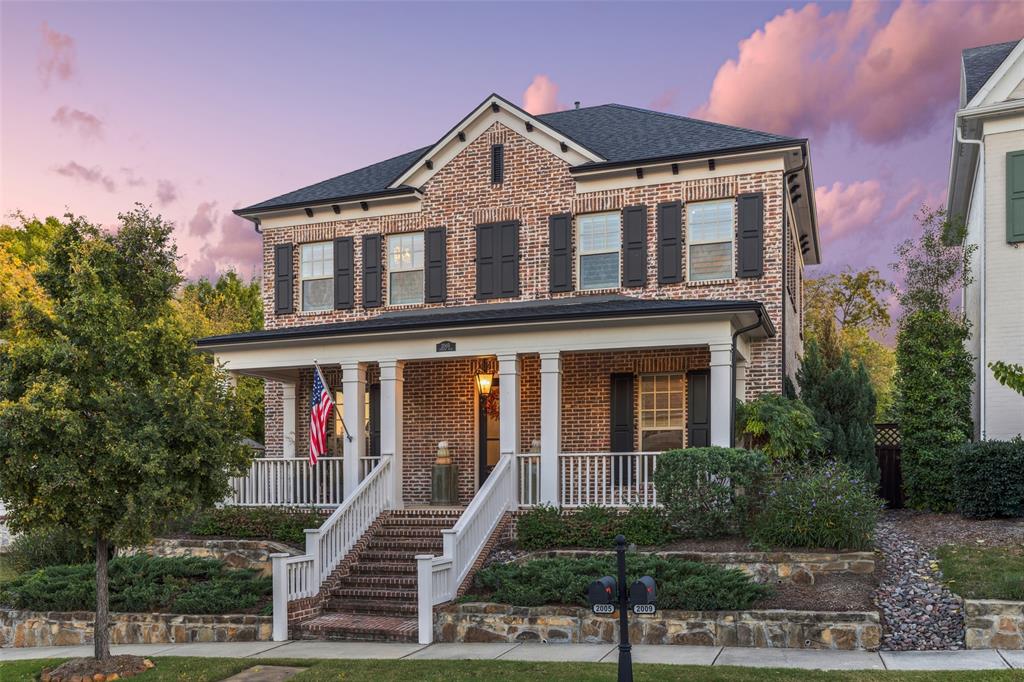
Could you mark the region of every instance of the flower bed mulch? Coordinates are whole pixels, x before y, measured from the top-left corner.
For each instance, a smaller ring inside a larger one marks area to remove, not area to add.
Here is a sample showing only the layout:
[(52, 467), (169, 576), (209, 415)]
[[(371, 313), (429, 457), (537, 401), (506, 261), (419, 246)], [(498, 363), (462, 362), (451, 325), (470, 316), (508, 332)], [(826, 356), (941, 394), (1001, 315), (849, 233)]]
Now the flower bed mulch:
[(831, 574), (817, 577), (814, 584), (804, 585), (793, 583), (784, 583), (773, 585), (773, 595), (755, 605), (756, 609), (777, 609), (840, 612), (855, 611), (859, 612), (878, 611), (873, 599), (873, 594), (878, 585), (878, 576), (874, 574), (861, 575), (847, 574)]
[(886, 517), (900, 532), (904, 533), (926, 549), (933, 549), (943, 545), (1024, 546), (1024, 519), (968, 519), (956, 514), (941, 514), (904, 510), (886, 512)]
[(40, 682), (69, 682), (73, 680), (102, 680), (109, 682), (138, 675), (156, 666), (150, 659), (131, 655), (117, 655), (105, 660), (98, 660), (94, 658), (82, 658), (72, 659), (52, 669), (44, 669), (40, 676)]

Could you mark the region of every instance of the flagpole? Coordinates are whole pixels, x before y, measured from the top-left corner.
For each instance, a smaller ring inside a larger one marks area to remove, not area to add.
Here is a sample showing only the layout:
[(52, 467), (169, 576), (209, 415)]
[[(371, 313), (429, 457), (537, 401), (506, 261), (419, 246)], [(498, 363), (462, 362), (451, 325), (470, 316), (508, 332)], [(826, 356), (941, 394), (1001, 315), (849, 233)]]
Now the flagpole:
[[(344, 431), (346, 439), (351, 443), (353, 439), (346, 425), (342, 414), (336, 402), (332, 397), (331, 402)], [(315, 369), (320, 375), (321, 381), (329, 393), (332, 392), (319, 365), (314, 358), (314, 365)]]

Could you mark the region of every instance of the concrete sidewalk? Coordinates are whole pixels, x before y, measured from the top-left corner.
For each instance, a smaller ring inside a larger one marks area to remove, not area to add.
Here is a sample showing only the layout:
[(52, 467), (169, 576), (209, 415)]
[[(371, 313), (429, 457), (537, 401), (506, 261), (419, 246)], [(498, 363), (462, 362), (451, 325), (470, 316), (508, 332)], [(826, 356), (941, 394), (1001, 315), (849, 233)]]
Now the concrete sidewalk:
[[(616, 645), (556, 644), (443, 643), (426, 646), (414, 644), (362, 642), (294, 641), (290, 642), (260, 642), (131, 645), (111, 647), (113, 653), (152, 656), (174, 656), (315, 659), (415, 659), (454, 660), (477, 659), (570, 662), (617, 662)], [(1024, 669), (1024, 651), (985, 650), (926, 652), (876, 652), (649, 645), (633, 645), (634, 663), (646, 663), (840, 670), (959, 670)], [(64, 647), (0, 648), (0, 661), (46, 658), (61, 658), (92, 655), (92, 646)]]

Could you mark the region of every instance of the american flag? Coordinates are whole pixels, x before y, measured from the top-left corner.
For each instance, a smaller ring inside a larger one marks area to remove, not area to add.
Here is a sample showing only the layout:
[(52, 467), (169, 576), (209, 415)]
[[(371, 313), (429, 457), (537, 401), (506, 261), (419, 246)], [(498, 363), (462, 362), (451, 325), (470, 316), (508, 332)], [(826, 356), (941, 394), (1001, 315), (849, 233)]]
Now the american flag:
[(328, 389), (319, 367), (316, 366), (311, 395), (310, 412), (310, 450), (309, 457), (310, 465), (316, 465), (319, 456), (326, 454), (326, 434), (329, 416), (334, 407), (334, 402)]

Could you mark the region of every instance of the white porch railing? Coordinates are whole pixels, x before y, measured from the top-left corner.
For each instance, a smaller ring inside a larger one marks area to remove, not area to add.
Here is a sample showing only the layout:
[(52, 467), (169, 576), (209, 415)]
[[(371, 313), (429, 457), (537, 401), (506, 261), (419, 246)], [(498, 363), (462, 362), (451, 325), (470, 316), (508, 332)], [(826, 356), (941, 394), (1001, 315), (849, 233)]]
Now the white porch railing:
[(378, 516), (391, 505), (392, 478), (391, 458), (384, 458), (359, 484), (348, 499), (336, 509), (319, 528), (306, 530), (306, 555), (291, 558), (284, 554), (273, 554), (273, 641), (285, 641), (288, 635), (288, 601), (315, 596), (325, 580)]
[(533, 506), (539, 503), (540, 499), (540, 454), (519, 454), (517, 458), (517, 464), (518, 498), (520, 506)]
[(559, 458), (560, 502), (562, 507), (580, 507), (590, 505), (620, 507), (657, 505), (657, 495), (654, 483), (654, 473), (657, 462), (658, 452), (639, 452), (635, 453), (562, 453)]
[(454, 599), (460, 585), (465, 578), (505, 513), (516, 506), (515, 455), (501, 455), (498, 462), (452, 529), (443, 531), (443, 555), (439, 557), (428, 555), (417, 555), (419, 640), (422, 645), (433, 642), (433, 606)]
[(337, 507), (343, 500), (342, 457), (320, 457), (316, 466), (310, 466), (308, 458), (257, 458), (252, 460), (248, 475), (230, 478), (231, 493), (223, 504), (242, 506), (290, 506)]
[(364, 456), (360, 458), (359, 476), (359, 480), (363, 480), (380, 462), (380, 456)]

